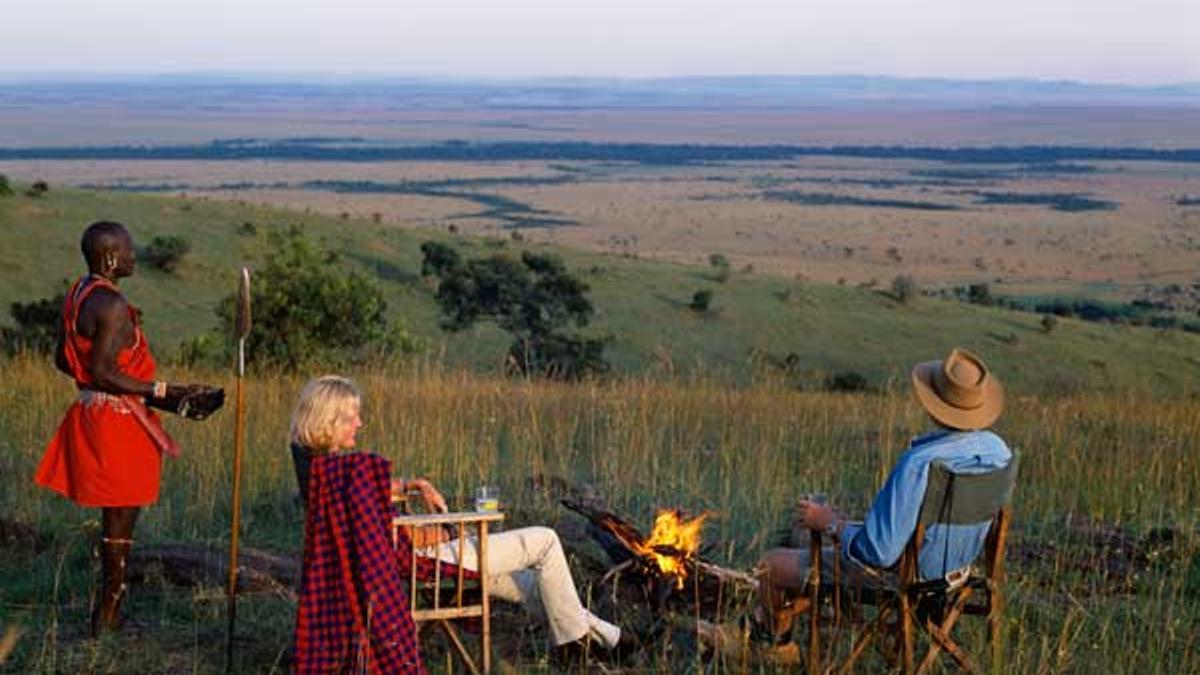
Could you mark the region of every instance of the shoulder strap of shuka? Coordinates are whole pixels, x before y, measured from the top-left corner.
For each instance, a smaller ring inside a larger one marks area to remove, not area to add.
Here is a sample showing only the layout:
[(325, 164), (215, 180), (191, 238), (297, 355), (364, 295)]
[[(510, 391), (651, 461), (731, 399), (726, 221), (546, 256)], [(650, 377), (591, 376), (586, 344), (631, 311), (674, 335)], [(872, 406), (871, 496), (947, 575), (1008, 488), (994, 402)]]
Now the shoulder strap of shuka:
[(105, 278), (89, 274), (77, 280), (67, 293), (64, 309), (64, 320), (69, 334), (74, 334), (77, 325), (78, 315), (83, 303), (91, 293), (99, 288), (105, 288), (119, 295), (120, 293), (116, 286)]

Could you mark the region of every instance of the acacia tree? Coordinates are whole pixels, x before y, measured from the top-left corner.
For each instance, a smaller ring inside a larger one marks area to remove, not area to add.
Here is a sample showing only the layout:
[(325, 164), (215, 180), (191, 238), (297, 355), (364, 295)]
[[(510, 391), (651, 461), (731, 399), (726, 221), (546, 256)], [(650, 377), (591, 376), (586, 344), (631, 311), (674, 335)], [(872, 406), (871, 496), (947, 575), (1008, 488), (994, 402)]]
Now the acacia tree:
[(142, 259), (152, 266), (166, 273), (173, 273), (183, 258), (191, 249), (191, 242), (183, 237), (175, 235), (155, 236), (142, 250), (140, 255)]
[(565, 330), (570, 324), (580, 329), (586, 326), (595, 310), (586, 296), (588, 285), (571, 275), (558, 256), (523, 252), (519, 261), (504, 254), (464, 262), (453, 248), (437, 242), (427, 242), (421, 247), (424, 257), (423, 272), (439, 279), (436, 296), (443, 314), (442, 328), (452, 332), (467, 329), (480, 320), (490, 320), (515, 338), (509, 349), (510, 362), (521, 373), (557, 378), (570, 379), (607, 372), (609, 367), (602, 355), (607, 340), (583, 337)]
[[(342, 265), (336, 253), (320, 249), (306, 238), (298, 227), (283, 231), (274, 231), (269, 234), (270, 249), (261, 268), (254, 273), (252, 288), (252, 329), (247, 340), (247, 358), (255, 363), (292, 370), (314, 363), (334, 364), (413, 351), (418, 348), (417, 342), (402, 329), (389, 327), (385, 314), (386, 302), (380, 288), (365, 276)], [(236, 297), (230, 294), (217, 307), (224, 335), (231, 335), (235, 317)]]

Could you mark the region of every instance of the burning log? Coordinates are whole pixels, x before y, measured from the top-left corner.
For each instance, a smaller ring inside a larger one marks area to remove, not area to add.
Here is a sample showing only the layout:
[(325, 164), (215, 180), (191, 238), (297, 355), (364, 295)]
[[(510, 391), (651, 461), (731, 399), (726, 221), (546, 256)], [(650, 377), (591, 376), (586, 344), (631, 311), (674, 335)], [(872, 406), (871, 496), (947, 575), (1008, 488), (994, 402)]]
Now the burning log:
[[(757, 580), (750, 574), (725, 568), (703, 560), (698, 556), (702, 543), (701, 530), (708, 517), (707, 513), (688, 519), (677, 509), (659, 510), (650, 534), (644, 535), (630, 522), (610, 512), (589, 506), (573, 500), (565, 499), (560, 502), (569, 509), (585, 517), (592, 525), (589, 531), (615, 564), (600, 580), (605, 584), (626, 572), (641, 580), (648, 600), (657, 608), (661, 608), (675, 595), (690, 605), (692, 610), (698, 610), (701, 606), (718, 611), (724, 596), (731, 595), (723, 588), (731, 584), (752, 590), (757, 588)], [(689, 576), (695, 578), (694, 593), (682, 593)]]
[(687, 520), (679, 509), (666, 509), (657, 513), (650, 536), (644, 536), (629, 522), (612, 513), (569, 500), (563, 500), (561, 504), (585, 517), (606, 536), (594, 536), (617, 565), (610, 573), (630, 567), (647, 577), (671, 581), (676, 590), (682, 589), (686, 578), (695, 569), (703, 524), (708, 517), (707, 513)]

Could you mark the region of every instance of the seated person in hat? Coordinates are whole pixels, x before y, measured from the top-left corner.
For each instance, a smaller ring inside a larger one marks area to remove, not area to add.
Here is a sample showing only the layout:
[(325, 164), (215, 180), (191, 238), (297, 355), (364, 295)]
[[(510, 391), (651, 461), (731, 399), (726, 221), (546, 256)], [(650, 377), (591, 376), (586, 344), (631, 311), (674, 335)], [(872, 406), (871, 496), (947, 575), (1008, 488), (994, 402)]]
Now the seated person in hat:
[[(896, 576), (893, 570), (916, 527), (931, 463), (938, 460), (954, 473), (985, 473), (1008, 466), (1012, 454), (1003, 440), (988, 429), (1003, 411), (1003, 387), (979, 357), (963, 349), (953, 349), (945, 360), (918, 363), (910, 373), (915, 395), (936, 428), (913, 439), (893, 469), (862, 522), (851, 522), (828, 506), (804, 500), (797, 502), (797, 525), (832, 535), (822, 558), (822, 577), (832, 578), (835, 551), (840, 556), (842, 584), (859, 588), (886, 585), (894, 587)], [(807, 597), (797, 597), (807, 585), (810, 553), (808, 549), (779, 548), (769, 551), (758, 564), (761, 582), (756, 617), (774, 639), (779, 658), (798, 657), (798, 646), (788, 640), (793, 617), (808, 609)], [(946, 578), (952, 585), (967, 580), (969, 566), (981, 552), (988, 531), (986, 526), (931, 526), (922, 545), (918, 566), (921, 579)]]

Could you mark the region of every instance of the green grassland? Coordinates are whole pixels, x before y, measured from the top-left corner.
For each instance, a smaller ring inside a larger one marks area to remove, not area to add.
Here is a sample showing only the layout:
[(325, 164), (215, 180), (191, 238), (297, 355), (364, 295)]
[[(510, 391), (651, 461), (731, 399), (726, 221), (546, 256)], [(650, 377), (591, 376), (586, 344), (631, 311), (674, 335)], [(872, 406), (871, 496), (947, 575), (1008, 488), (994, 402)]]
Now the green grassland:
[[(713, 270), (558, 249), (570, 268), (590, 283), (597, 314), (589, 333), (614, 336), (610, 356), (622, 378), (567, 384), (495, 376), (508, 339), (492, 327), (447, 337), (440, 332), (432, 285), (419, 277), (421, 234), (358, 221), (232, 203), (53, 189), (44, 198), (0, 197), (1, 303), (48, 297), (83, 269), (77, 247), (82, 226), (101, 217), (125, 221), (142, 244), (157, 235), (185, 235), (194, 246), (175, 276), (144, 268), (125, 283), (160, 353), (217, 324), (212, 306), (233, 288), (237, 266), (261, 260), (267, 227), (301, 225), (354, 268), (373, 274), (388, 298), (390, 314), (431, 345), (410, 362), (350, 370), (365, 390), (364, 446), (394, 459), (398, 472), (428, 476), (459, 501), (481, 483), (499, 484), (512, 525), (550, 524), (564, 535), (579, 586), (606, 617), (627, 618), (597, 583), (606, 561), (583, 533), (578, 518), (558, 507), (559, 483), (575, 486), (645, 528), (658, 507), (714, 514), (704, 533), (706, 559), (743, 570), (781, 539), (792, 501), (801, 492), (824, 492), (850, 515), (861, 515), (907, 440), (927, 424), (905, 381), (907, 365), (964, 343), (984, 354), (1008, 384), (1008, 406), (996, 429), (1023, 456), (1009, 561), (1005, 673), (1200, 673), (1200, 565), (1199, 336), (1062, 319), (1053, 332), (1043, 333), (1036, 315), (921, 297), (903, 305), (874, 290), (810, 284), (740, 272), (719, 284)], [(2, 672), (214, 673), (223, 670), (225, 614), (219, 581), (188, 588), (155, 576), (135, 583), (129, 607), (140, 623), (129, 635), (86, 640), (98, 515), (44, 492), (30, 480), (45, 443), (74, 394), (72, 385), (39, 356), (0, 358), (0, 525), (24, 523), (34, 534), (0, 536), (0, 633), (15, 626), (22, 632)], [(286, 443), (289, 410), (307, 374), (254, 374), (248, 381), (248, 425), (243, 508), (243, 545), (294, 555), (301, 549), (301, 516)], [(137, 546), (176, 543), (224, 548), (229, 532), (231, 410), (201, 424), (168, 419), (186, 454), (164, 466), (162, 498), (140, 520)], [(296, 605), (285, 593), (246, 596), (239, 614), (238, 672), (282, 672)], [(548, 672), (544, 635), (510, 606), (498, 606), (496, 649), (502, 672)], [(639, 656), (635, 666), (655, 671), (745, 672), (739, 663), (703, 657), (678, 630)], [(796, 390), (830, 372), (860, 371), (881, 389), (868, 395)], [(452, 237), (468, 256), (518, 251), (522, 242)], [(168, 377), (233, 385), (228, 370), (192, 372), (172, 364)], [(697, 288), (716, 289), (712, 312), (699, 316), (685, 306)], [(788, 375), (760, 365), (795, 352), (802, 372)], [(984, 633), (977, 620), (963, 626), (966, 646), (982, 648)], [(745, 611), (749, 599), (730, 592), (730, 612)], [(847, 631), (829, 642), (846, 653), (854, 635)], [(447, 671), (435, 646), (429, 652), (435, 672)], [(883, 658), (870, 653), (866, 673), (884, 668)], [(241, 234), (248, 221), (259, 234)]]
[[(576, 584), (601, 614), (623, 623), (637, 620), (638, 604), (615, 604), (599, 577), (610, 564), (582, 531), (582, 520), (559, 506), (560, 482), (572, 485), (646, 529), (656, 509), (672, 507), (713, 514), (703, 533), (706, 560), (747, 571), (765, 550), (782, 542), (794, 498), (802, 492), (821, 492), (852, 517), (861, 515), (909, 437), (927, 427), (926, 419), (905, 388), (867, 395), (795, 391), (774, 381), (734, 389), (719, 381), (626, 379), (569, 384), (487, 376), (410, 365), (394, 370), (350, 371), (364, 390), (366, 427), (360, 444), (392, 459), (399, 474), (428, 476), (459, 506), (479, 484), (498, 484), (511, 527), (545, 523), (559, 530), (572, 560)], [(996, 429), (1021, 455), (1021, 475), (1014, 499), (1014, 522), (1008, 559), (1005, 673), (1179, 673), (1200, 671), (1200, 548), (1200, 401), (1111, 394), (1012, 397)], [(35, 487), (30, 479), (49, 434), (73, 396), (72, 386), (41, 360), (20, 358), (0, 362), (6, 385), (0, 389), (0, 518), (30, 525), (41, 540), (0, 539), (0, 626), (24, 628), (10, 664), (13, 673), (217, 673), (223, 668), (225, 616), (220, 573), (194, 588), (153, 575), (134, 584), (129, 609), (140, 625), (127, 634), (94, 641), (85, 638), (96, 564), (90, 553), (97, 531), (97, 515)], [(180, 544), (224, 549), (229, 538), (232, 416), (227, 409), (205, 423), (166, 420), (186, 452), (164, 464), (162, 497), (140, 518), (137, 546)], [(298, 556), (303, 522), (286, 437), (290, 410), (304, 376), (252, 377), (247, 384), (247, 448), (243, 487), (243, 546)], [(296, 607), (287, 593), (256, 593), (241, 599), (236, 672), (281, 673)], [(545, 635), (514, 607), (498, 602), (495, 650), (503, 672), (547, 672)], [(647, 672), (747, 672), (737, 660), (701, 660), (685, 630), (663, 635), (633, 663)], [(970, 649), (983, 648), (982, 620), (963, 620), (961, 637)], [(835, 652), (846, 654), (855, 634), (851, 629), (828, 636)], [(728, 613), (745, 612), (750, 596), (730, 587)], [(447, 672), (435, 643), (424, 642), (435, 672)], [(229, 383), (228, 373), (182, 373), (184, 377)], [(861, 672), (882, 672), (884, 660), (871, 652)]]
[[(589, 284), (597, 313), (587, 333), (613, 337), (608, 353), (618, 373), (699, 372), (745, 383), (762, 363), (795, 354), (799, 380), (819, 382), (823, 374), (854, 370), (877, 386), (904, 375), (909, 363), (943, 354), (953, 345), (963, 344), (985, 355), (1011, 387), (1019, 391), (1136, 390), (1170, 393), (1195, 393), (1200, 379), (1200, 335), (1062, 320), (1051, 334), (1043, 332), (1037, 315), (924, 298), (902, 305), (878, 290), (810, 284), (757, 274), (735, 273), (723, 284), (710, 269), (557, 248), (570, 269)], [(77, 240), (85, 224), (103, 218), (126, 222), (140, 244), (158, 235), (182, 235), (193, 247), (178, 270), (170, 276), (143, 265), (136, 276), (123, 282), (130, 300), (144, 310), (147, 329), (160, 355), (171, 356), (179, 343), (216, 325), (215, 304), (231, 291), (239, 265), (255, 266), (266, 246), (265, 229), (295, 225), (341, 255), (344, 263), (372, 275), (386, 294), (391, 318), (427, 341), (433, 353), (444, 354), (448, 362), (492, 370), (499, 368), (508, 339), (489, 325), (451, 336), (440, 331), (432, 284), (420, 279), (420, 243), (431, 237), (449, 237), (468, 257), (517, 252), (527, 244), (503, 238), (484, 239), (402, 230), (370, 222), (228, 202), (52, 188), (44, 198), (0, 197), (0, 231), (6, 262), (0, 266), (0, 306), (50, 296), (83, 271)], [(686, 307), (693, 293), (703, 287), (716, 291), (710, 312), (699, 315)], [(242, 224), (252, 223), (259, 235), (245, 235)]]

